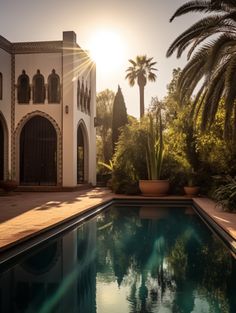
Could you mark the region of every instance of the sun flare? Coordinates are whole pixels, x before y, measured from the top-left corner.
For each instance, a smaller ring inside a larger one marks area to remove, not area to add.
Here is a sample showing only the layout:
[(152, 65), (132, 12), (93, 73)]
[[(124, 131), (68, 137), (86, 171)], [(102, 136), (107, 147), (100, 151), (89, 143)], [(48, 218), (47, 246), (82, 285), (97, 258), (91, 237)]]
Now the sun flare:
[(97, 32), (93, 34), (89, 43), (89, 49), (91, 57), (95, 62), (98, 69), (109, 72), (117, 68), (121, 65), (124, 60), (124, 44), (120, 36), (116, 33), (112, 31), (108, 30), (103, 30)]

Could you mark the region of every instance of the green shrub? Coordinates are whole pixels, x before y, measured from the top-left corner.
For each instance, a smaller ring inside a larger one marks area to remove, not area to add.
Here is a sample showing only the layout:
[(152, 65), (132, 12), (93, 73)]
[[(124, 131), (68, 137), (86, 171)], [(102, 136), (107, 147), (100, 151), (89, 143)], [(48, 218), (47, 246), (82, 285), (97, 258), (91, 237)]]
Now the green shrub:
[(117, 193), (139, 193), (138, 182), (140, 178), (146, 179), (147, 177), (146, 159), (144, 146), (145, 148), (145, 130), (142, 124), (135, 120), (132, 120), (130, 124), (123, 127), (120, 134), (118, 142), (116, 146), (115, 153), (113, 157), (113, 161), (114, 169), (112, 175), (112, 190)]
[(234, 177), (234, 178), (228, 175), (223, 179), (223, 184), (222, 184), (217, 188), (215, 190), (212, 195), (215, 200), (216, 200), (218, 205), (221, 205), (224, 210), (227, 211), (236, 211), (236, 177)]

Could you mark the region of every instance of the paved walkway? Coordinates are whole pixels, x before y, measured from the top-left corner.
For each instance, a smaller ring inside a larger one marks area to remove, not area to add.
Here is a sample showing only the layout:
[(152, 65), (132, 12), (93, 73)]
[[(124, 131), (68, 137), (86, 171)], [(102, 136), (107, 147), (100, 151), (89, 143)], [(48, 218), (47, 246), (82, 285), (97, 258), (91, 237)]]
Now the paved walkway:
[[(72, 218), (89, 209), (113, 198), (144, 199), (142, 196), (132, 196), (114, 195), (109, 190), (101, 188), (97, 188), (87, 191), (63, 192), (15, 192), (10, 195), (0, 196), (0, 252), (17, 242), (33, 236), (37, 233), (60, 223), (68, 219)], [(233, 237), (236, 244), (236, 214), (226, 213), (216, 207), (213, 201), (205, 198), (195, 198), (194, 201), (223, 228)], [(187, 199), (184, 197), (172, 197), (164, 197), (163, 199)]]
[(61, 222), (74, 217), (83, 212), (105, 201), (112, 199), (113, 195), (109, 190), (96, 188), (96, 189), (86, 191), (66, 192), (24, 192), (20, 193), (16, 192), (5, 196), (0, 196), (0, 251), (8, 247), (13, 244), (31, 236), (47, 228), (49, 228)]

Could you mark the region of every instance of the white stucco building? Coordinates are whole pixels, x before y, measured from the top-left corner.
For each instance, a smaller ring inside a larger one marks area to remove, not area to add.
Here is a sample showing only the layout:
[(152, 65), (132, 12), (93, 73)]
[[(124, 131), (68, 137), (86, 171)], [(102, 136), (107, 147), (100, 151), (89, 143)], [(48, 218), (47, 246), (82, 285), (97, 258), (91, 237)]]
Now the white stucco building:
[(96, 134), (94, 123), (96, 112), (96, 76), (94, 63), (90, 60), (88, 54), (80, 48), (76, 41), (76, 34), (71, 31), (65, 31), (63, 35), (63, 41), (28, 42), (12, 43), (0, 36), (0, 180), (6, 179), (10, 170), (20, 186), (43, 186), (74, 187), (78, 185), (87, 183), (96, 184)]

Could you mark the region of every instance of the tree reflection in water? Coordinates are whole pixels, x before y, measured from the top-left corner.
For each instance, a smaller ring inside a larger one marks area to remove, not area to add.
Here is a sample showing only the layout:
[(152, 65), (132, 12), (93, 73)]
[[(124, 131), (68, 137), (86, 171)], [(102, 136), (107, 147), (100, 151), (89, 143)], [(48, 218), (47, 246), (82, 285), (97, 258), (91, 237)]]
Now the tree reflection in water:
[(104, 280), (107, 276), (111, 277), (113, 272), (119, 287), (129, 287), (129, 293), (127, 297), (130, 308), (130, 313), (149, 313), (156, 312), (165, 308), (165, 312), (187, 313), (194, 312), (220, 312), (224, 313), (236, 311), (235, 301), (232, 292), (236, 292), (236, 282), (235, 262), (222, 244), (202, 223), (193, 213), (190, 209), (185, 211), (179, 208), (175, 209), (162, 208), (157, 212), (156, 208), (146, 208), (149, 213), (144, 213), (145, 208), (121, 208), (103, 214), (98, 221), (98, 264), (97, 269)]

